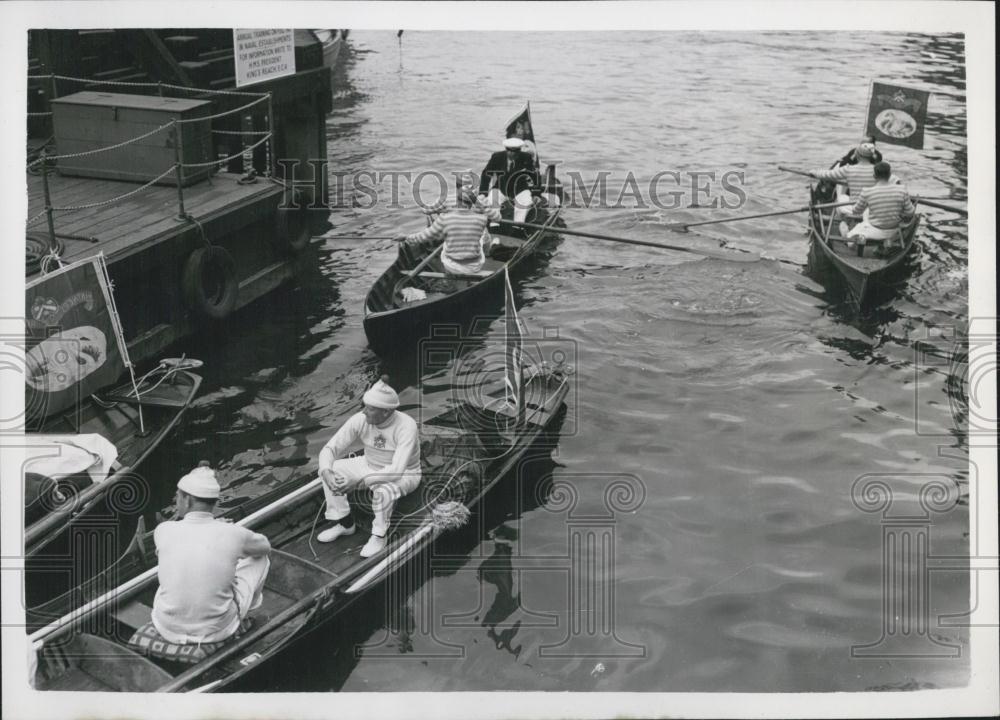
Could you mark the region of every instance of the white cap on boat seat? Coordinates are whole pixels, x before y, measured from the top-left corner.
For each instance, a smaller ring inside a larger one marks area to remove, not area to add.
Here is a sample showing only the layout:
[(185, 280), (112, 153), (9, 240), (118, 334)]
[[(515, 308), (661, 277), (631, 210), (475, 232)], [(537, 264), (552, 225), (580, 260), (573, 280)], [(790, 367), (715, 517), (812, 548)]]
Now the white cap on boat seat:
[(515, 137), (511, 137), (504, 140), (503, 144), (506, 149), (516, 150), (521, 148), (523, 145), (523, 141), (519, 138)]
[(215, 500), (219, 498), (221, 490), (214, 471), (204, 460), (202, 463), (180, 479), (176, 487), (189, 495), (202, 499)]
[(383, 409), (395, 409), (400, 405), (397, 393), (387, 383), (387, 376), (383, 375), (370, 389), (363, 394), (363, 403), (368, 406)]

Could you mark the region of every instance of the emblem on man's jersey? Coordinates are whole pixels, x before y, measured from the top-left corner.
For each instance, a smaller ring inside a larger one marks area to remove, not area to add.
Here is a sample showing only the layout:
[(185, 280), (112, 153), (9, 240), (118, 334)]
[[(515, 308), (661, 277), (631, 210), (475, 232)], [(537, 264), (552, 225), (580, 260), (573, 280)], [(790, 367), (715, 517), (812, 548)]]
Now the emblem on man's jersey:
[(386, 441), (383, 435), (379, 434), (374, 439), (373, 444), (376, 449), (385, 449), (386, 445)]

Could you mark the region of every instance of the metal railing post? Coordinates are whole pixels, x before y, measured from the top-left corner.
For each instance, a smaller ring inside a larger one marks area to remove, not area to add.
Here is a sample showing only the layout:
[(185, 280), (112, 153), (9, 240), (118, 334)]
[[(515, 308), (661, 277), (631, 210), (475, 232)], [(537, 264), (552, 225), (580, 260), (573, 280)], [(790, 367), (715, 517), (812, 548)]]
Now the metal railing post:
[(54, 228), (53, 213), (50, 194), (50, 189), (48, 180), (47, 161), (46, 153), (43, 147), (40, 154), (41, 162), (43, 191), (49, 236), (49, 249), (54, 252), (58, 249)]
[(174, 148), (175, 160), (175, 175), (177, 187), (179, 211), (179, 217), (183, 218), (188, 217), (184, 205), (183, 186), (183, 169), (181, 160), (182, 156), (181, 149), (182, 149), (181, 126), (175, 118), (172, 130), (175, 136)]
[(276, 162), (277, 160), (274, 145), (275, 139), (274, 120), (273, 97), (271, 92), (267, 92), (268, 106), (268, 130), (269, 136), (267, 145), (269, 157), (268, 160), (268, 168), (269, 172), (272, 177), (277, 177)]

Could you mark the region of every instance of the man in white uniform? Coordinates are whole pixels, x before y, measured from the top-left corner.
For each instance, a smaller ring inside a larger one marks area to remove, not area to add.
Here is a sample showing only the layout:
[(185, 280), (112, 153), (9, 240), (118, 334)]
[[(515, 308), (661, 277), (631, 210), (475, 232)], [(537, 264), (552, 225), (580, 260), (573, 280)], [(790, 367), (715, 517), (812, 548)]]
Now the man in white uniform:
[[(398, 395), (387, 383), (387, 377), (383, 376), (363, 396), (364, 409), (350, 418), (320, 451), (319, 465), (326, 501), (326, 519), (332, 523), (317, 535), (318, 542), (331, 542), (342, 536), (352, 535), (356, 530), (346, 493), (362, 484), (372, 490), (374, 518), (371, 537), (361, 551), (361, 556), (370, 557), (385, 548), (390, 516), (397, 500), (416, 489), (421, 479), (419, 442), (417, 424), (412, 418), (396, 409), (399, 405)], [(343, 457), (350, 446), (359, 441), (364, 445), (364, 456), (351, 458)]]
[(178, 481), (176, 500), (177, 521), (163, 522), (155, 528), (154, 539), (158, 560), (159, 587), (154, 598), (151, 619), (158, 633), (167, 641), (178, 644), (218, 642), (233, 636), (248, 613), (261, 604), (263, 587), (269, 568), (270, 543), (264, 535), (213, 517), (213, 510), (220, 494), (220, 487), (213, 470), (204, 462)]

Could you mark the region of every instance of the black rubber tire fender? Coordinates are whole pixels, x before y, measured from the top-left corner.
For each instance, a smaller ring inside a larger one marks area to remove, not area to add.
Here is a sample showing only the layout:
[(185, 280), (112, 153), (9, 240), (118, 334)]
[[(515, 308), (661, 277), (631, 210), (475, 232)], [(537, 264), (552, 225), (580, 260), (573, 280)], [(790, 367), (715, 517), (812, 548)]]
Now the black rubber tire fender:
[(228, 251), (219, 246), (209, 246), (195, 249), (188, 257), (184, 265), (181, 284), (184, 299), (189, 308), (205, 317), (216, 320), (223, 320), (234, 310), (238, 297), (239, 285), (237, 277), (235, 261)]
[(308, 221), (308, 211), (304, 206), (297, 208), (277, 208), (275, 216), (275, 226), (274, 231), (277, 244), (279, 248), (291, 250), (294, 254), (300, 252), (307, 247), (311, 239), (311, 233)]

